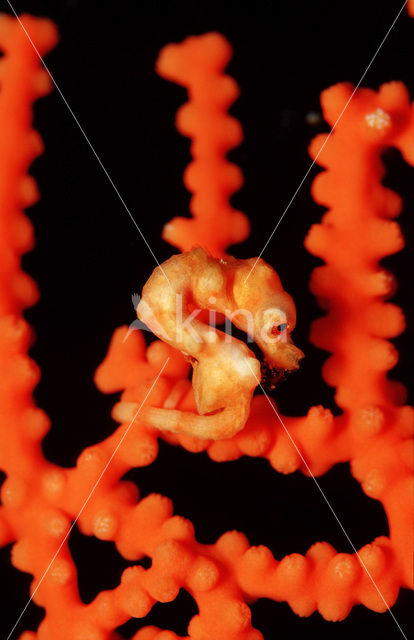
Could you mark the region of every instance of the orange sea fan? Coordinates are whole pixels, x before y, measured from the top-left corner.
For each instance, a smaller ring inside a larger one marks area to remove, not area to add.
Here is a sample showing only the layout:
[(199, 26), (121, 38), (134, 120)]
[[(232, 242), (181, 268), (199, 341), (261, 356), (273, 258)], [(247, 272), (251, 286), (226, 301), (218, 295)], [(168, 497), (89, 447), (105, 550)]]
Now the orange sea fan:
[[(343, 413), (335, 417), (323, 407), (312, 407), (304, 418), (283, 416), (272, 400), (263, 395), (254, 397), (247, 427), (230, 439), (218, 441), (201, 440), (188, 435), (161, 434), (137, 418), (133, 427), (123, 423), (107, 438), (83, 451), (73, 469), (62, 468), (45, 460), (39, 445), (49, 426), (45, 414), (35, 407), (31, 395), (39, 374), (27, 354), (31, 336), (21, 310), (36, 301), (36, 289), (20, 269), (19, 256), (31, 247), (31, 228), (20, 211), (37, 197), (33, 182), (25, 178), (28, 165), (41, 145), (30, 132), (30, 103), (51, 87), (29, 42), (14, 19), (2, 17), (0, 35), (6, 52), (0, 108), (0, 122), (13, 110), (9, 142), (3, 154), (12, 159), (16, 150), (27, 149), (24, 159), (17, 158), (15, 171), (2, 184), (1, 223), (4, 227), (2, 261), (0, 357), (4, 378), (0, 389), (2, 409), (0, 466), (8, 473), (1, 492), (0, 532), (2, 545), (13, 542), (12, 563), (19, 569), (33, 574), (33, 600), (47, 611), (38, 631), (24, 633), (23, 638), (97, 640), (120, 637), (115, 630), (132, 617), (143, 618), (157, 602), (171, 602), (183, 587), (196, 601), (199, 612), (189, 624), (187, 637), (202, 640), (258, 640), (264, 636), (252, 625), (249, 605), (260, 597), (287, 602), (298, 615), (308, 616), (317, 609), (326, 620), (342, 620), (356, 603), (381, 612), (395, 602), (400, 586), (412, 588), (411, 564), (412, 534), (412, 408), (404, 406), (404, 388), (387, 380), (386, 372), (395, 364), (396, 352), (386, 340), (400, 333), (405, 325), (399, 308), (384, 301), (392, 289), (392, 277), (377, 265), (382, 257), (401, 249), (403, 242), (397, 223), (387, 219), (397, 215), (401, 204), (395, 194), (381, 185), (382, 169), (380, 157), (386, 146), (398, 147), (409, 164), (413, 162), (413, 108), (401, 83), (385, 84), (379, 91), (359, 90), (351, 100), (339, 122), (335, 121), (352, 94), (352, 87), (341, 83), (322, 95), (324, 117), (335, 130), (331, 136), (318, 136), (311, 145), (311, 154), (326, 170), (313, 182), (313, 197), (328, 209), (320, 225), (313, 226), (305, 242), (308, 249), (326, 262), (312, 273), (311, 289), (328, 313), (312, 326), (311, 341), (332, 354), (323, 369), (324, 379), (336, 389), (336, 401)], [(305, 554), (294, 553), (278, 561), (266, 546), (251, 546), (242, 532), (225, 532), (214, 545), (197, 543), (192, 522), (173, 513), (171, 500), (155, 493), (140, 500), (136, 485), (121, 478), (132, 468), (148, 466), (157, 458), (159, 437), (192, 452), (206, 451), (213, 460), (223, 462), (245, 456), (266, 458), (277, 472), (288, 474), (298, 470), (319, 477), (337, 462), (350, 461), (352, 473), (368, 496), (382, 501), (390, 524), (390, 536), (380, 536), (353, 554), (339, 553), (328, 543), (318, 542)], [(199, 243), (220, 257), (229, 244), (244, 238), (248, 223), (228, 203), (229, 194), (240, 185), (240, 172), (226, 162), (225, 152), (240, 141), (240, 128), (233, 119), (228, 135), (226, 109), (237, 88), (222, 72), (229, 59), (230, 47), (220, 34), (208, 34), (165, 48), (157, 68), (188, 88), (190, 100), (177, 121), (181, 131), (192, 137), (195, 162), (185, 180), (191, 191), (193, 220), (175, 220), (164, 232), (167, 239), (184, 251)], [(104, 393), (122, 391), (124, 400), (160, 407), (196, 410), (186, 363), (180, 353), (158, 340), (146, 348), (142, 333), (134, 331), (125, 341), (127, 327), (116, 329), (106, 358), (96, 373), (96, 384)], [(114, 542), (120, 554), (132, 563), (115, 589), (100, 592), (89, 605), (80, 601), (75, 566), (66, 539), (74, 520), (83, 534)], [(42, 54), (53, 45), (56, 35), (51, 23), (25, 17), (24, 23)], [(149, 625), (136, 632), (133, 640), (173, 640), (177, 634)], [(207, 87), (217, 100), (208, 106), (199, 93)], [(145, 556), (153, 561), (148, 569), (140, 562)], [(230, 88), (224, 99), (216, 86)], [(7, 70), (19, 69), (11, 81)], [(12, 167), (11, 163), (1, 167), (2, 175)], [(211, 234), (212, 223), (220, 230)]]

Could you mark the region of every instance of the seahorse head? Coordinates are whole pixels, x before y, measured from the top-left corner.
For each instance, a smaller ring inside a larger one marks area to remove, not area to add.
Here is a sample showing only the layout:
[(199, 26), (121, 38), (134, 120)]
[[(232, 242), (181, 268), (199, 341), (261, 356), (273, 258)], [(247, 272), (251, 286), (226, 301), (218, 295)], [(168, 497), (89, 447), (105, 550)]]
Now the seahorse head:
[[(235, 313), (233, 323), (250, 335), (261, 349), (265, 359), (271, 368), (290, 371), (298, 368), (300, 359), (304, 357), (303, 352), (292, 343), (291, 335), (296, 323), (296, 309), (291, 296), (284, 291), (279, 277), (272, 267), (262, 260), (251, 259), (240, 261), (240, 266), (235, 272), (233, 291), (234, 302), (238, 309), (248, 311), (248, 314)], [(246, 317), (252, 319), (249, 323)]]

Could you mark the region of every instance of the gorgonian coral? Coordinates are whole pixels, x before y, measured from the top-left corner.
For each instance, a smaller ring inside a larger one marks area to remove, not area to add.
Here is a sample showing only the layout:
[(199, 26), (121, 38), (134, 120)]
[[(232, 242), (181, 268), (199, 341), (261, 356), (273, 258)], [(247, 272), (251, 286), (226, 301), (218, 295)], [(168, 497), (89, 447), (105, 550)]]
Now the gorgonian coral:
[[(381, 152), (390, 145), (399, 148), (409, 163), (413, 162), (413, 111), (403, 86), (393, 82), (376, 91), (359, 90), (347, 104), (353, 88), (340, 84), (322, 94), (323, 115), (336, 131), (313, 142), (311, 152), (325, 169), (312, 186), (315, 199), (329, 208), (320, 225), (313, 227), (306, 242), (310, 251), (324, 259), (325, 265), (314, 270), (311, 287), (327, 314), (312, 326), (312, 341), (332, 353), (323, 370), (324, 379), (337, 389), (336, 400), (343, 413), (336, 417), (321, 407), (312, 407), (304, 418), (284, 417), (267, 395), (254, 396), (245, 428), (226, 440), (199, 439), (195, 433), (162, 433), (145, 420), (144, 406), (197, 413), (196, 399), (187, 376), (189, 367), (182, 354), (164, 341), (156, 341), (146, 348), (142, 334), (123, 327), (115, 331), (107, 357), (97, 371), (96, 383), (103, 392), (123, 391), (121, 401), (138, 406), (131, 422), (122, 422), (110, 437), (82, 452), (75, 467), (66, 470), (43, 459), (40, 444), (49, 427), (46, 415), (34, 405), (31, 394), (39, 375), (27, 353), (32, 335), (21, 311), (36, 300), (35, 286), (20, 269), (20, 257), (32, 244), (31, 227), (21, 210), (36, 199), (36, 188), (26, 174), (29, 163), (41, 149), (38, 137), (30, 130), (32, 100), (49, 89), (48, 81), (25, 34), (13, 19), (2, 17), (0, 34), (5, 52), (0, 100), (3, 150), (1, 223), (3, 227), (0, 354), (3, 376), (1, 388), (1, 467), (8, 473), (1, 492), (1, 544), (13, 543), (12, 563), (19, 569), (33, 574), (32, 599), (47, 611), (37, 632), (26, 632), (23, 638), (94, 640), (118, 637), (114, 629), (132, 617), (144, 617), (156, 602), (170, 602), (183, 587), (196, 600), (199, 612), (190, 622), (187, 636), (198, 640), (259, 640), (263, 635), (252, 627), (249, 604), (262, 597), (287, 602), (298, 615), (307, 616), (317, 609), (327, 620), (342, 620), (357, 603), (382, 612), (395, 602), (400, 586), (411, 587), (412, 452), (413, 409), (404, 405), (404, 388), (388, 380), (385, 373), (395, 364), (396, 354), (386, 339), (398, 334), (404, 326), (400, 310), (384, 300), (392, 290), (392, 277), (377, 265), (381, 258), (400, 249), (403, 243), (397, 223), (388, 219), (399, 214), (400, 198), (382, 186)], [(197, 543), (191, 522), (173, 513), (171, 500), (153, 493), (140, 501), (136, 485), (121, 479), (130, 468), (148, 465), (156, 459), (158, 437), (193, 452), (205, 451), (216, 461), (234, 460), (242, 455), (267, 458), (275, 470), (287, 474), (299, 469), (309, 475), (320, 475), (339, 462), (347, 461), (366, 494), (383, 502), (391, 533), (376, 539), (353, 554), (338, 553), (328, 543), (315, 543), (305, 555), (294, 553), (278, 561), (265, 546), (251, 547), (242, 532), (226, 532), (212, 546)], [(219, 258), (229, 243), (246, 236), (246, 222), (228, 206), (228, 196), (240, 183), (240, 172), (226, 165), (225, 152), (240, 139), (237, 124), (227, 128), (225, 111), (236, 94), (234, 83), (221, 74), (229, 58), (229, 46), (219, 34), (208, 34), (165, 49), (158, 70), (188, 87), (190, 102), (178, 126), (192, 138), (195, 161), (185, 180), (194, 193), (193, 220), (173, 222), (164, 235), (185, 251), (197, 243)], [(75, 565), (66, 543), (73, 521), (84, 534), (114, 542), (120, 554), (136, 564), (126, 569), (117, 588), (102, 592), (87, 606), (79, 597)], [(42, 54), (53, 45), (56, 35), (51, 23), (25, 17), (23, 23)], [(173, 640), (177, 634), (147, 625), (135, 633), (134, 640)], [(152, 559), (147, 570), (138, 563), (145, 555)]]

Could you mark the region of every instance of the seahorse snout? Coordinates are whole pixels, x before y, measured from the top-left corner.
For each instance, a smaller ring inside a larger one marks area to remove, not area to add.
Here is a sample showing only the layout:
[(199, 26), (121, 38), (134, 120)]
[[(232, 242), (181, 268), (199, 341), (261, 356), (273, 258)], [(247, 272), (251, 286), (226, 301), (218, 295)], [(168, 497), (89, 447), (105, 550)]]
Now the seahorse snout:
[(266, 349), (266, 359), (272, 368), (279, 369), (283, 369), (289, 371), (293, 371), (298, 369), (300, 360), (304, 357), (304, 353), (291, 342), (284, 342), (280, 341)]

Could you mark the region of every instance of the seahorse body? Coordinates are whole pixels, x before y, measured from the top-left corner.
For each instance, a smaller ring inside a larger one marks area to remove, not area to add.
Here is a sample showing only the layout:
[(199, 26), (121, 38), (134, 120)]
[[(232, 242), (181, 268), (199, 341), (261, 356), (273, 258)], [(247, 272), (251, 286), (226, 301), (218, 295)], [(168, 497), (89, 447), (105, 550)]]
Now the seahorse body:
[[(247, 333), (259, 345), (270, 367), (288, 370), (296, 369), (303, 354), (289, 339), (296, 320), (295, 307), (291, 297), (285, 292), (275, 271), (261, 259), (238, 260), (230, 257), (225, 260), (212, 258), (200, 247), (189, 252), (173, 256), (154, 271), (144, 287), (141, 300), (137, 308), (137, 315), (157, 336), (179, 350), (191, 361), (193, 368), (193, 386), (198, 414), (170, 409), (147, 407), (142, 408), (142, 416), (150, 425), (160, 429), (189, 434), (202, 438), (216, 439), (229, 438), (242, 429), (248, 418), (253, 393), (261, 378), (259, 361), (245, 343), (210, 325), (201, 310), (208, 310), (211, 318), (217, 312), (231, 320), (235, 326)], [(118, 420), (132, 417), (135, 405), (131, 403), (120, 403), (115, 413)]]

